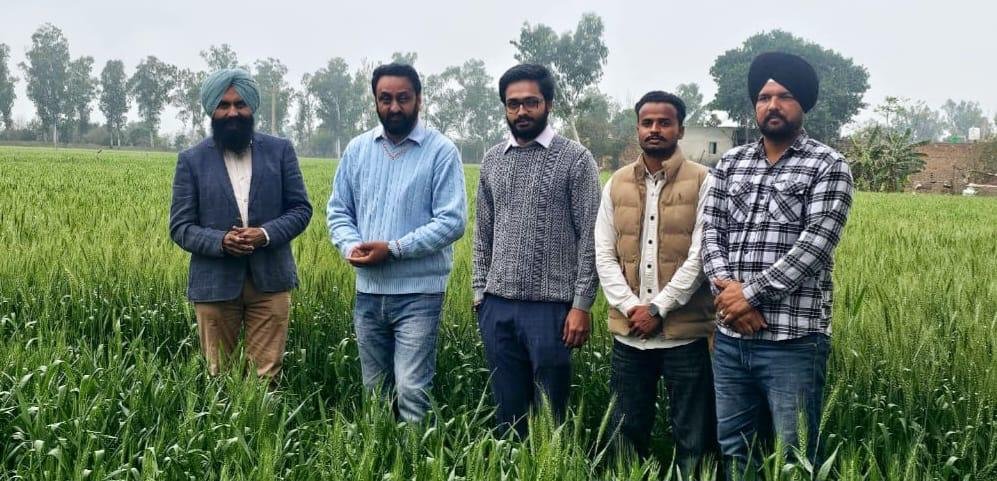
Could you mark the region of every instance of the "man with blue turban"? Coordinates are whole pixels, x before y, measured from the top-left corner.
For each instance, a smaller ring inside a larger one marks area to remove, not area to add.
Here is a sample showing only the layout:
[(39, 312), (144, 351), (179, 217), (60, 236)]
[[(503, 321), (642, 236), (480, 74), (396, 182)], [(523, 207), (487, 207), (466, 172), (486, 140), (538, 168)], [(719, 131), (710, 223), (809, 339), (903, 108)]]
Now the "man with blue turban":
[(307, 228), (312, 212), (294, 149), (288, 140), (254, 132), (254, 115), (261, 101), (256, 82), (243, 69), (223, 69), (213, 73), (202, 84), (200, 95), (204, 111), (211, 119), (212, 136), (180, 153), (175, 173), (169, 223), (171, 239), (191, 254), (187, 296), (194, 304), (201, 346), (211, 374), (217, 374), (226, 357), (231, 354), (244, 327), (247, 357), (259, 375), (268, 378), (274, 386), (281, 368), (287, 335), (290, 311), (290, 289), (297, 287), (298, 280), (290, 242)]

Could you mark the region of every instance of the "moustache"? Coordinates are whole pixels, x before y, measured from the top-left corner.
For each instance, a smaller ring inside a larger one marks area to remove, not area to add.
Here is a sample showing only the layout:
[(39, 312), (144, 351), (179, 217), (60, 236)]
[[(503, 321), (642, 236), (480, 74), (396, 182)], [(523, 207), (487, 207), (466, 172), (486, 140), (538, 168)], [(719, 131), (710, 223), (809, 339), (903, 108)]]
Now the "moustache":
[(667, 140), (665, 138), (658, 136), (650, 136), (645, 139), (645, 141), (659, 140), (658, 141), (666, 142), (665, 141)]
[(776, 113), (770, 113), (770, 114), (766, 116), (764, 121), (767, 122), (770, 120), (774, 119), (778, 119), (784, 122), (784, 123), (787, 122), (786, 118), (780, 114)]

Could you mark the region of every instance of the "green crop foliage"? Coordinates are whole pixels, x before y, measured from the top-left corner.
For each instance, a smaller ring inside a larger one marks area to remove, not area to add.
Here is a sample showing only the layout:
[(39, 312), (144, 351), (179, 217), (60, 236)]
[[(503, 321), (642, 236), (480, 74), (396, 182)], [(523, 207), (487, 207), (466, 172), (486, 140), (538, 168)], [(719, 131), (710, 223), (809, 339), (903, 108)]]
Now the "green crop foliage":
[[(275, 393), (236, 367), (216, 378), (206, 377), (191, 306), (185, 299), (187, 255), (168, 238), (167, 220), (175, 155), (155, 153), (39, 149), (0, 147), (0, 432), (0, 479), (49, 480), (306, 480), (681, 479), (670, 465), (674, 451), (663, 403), (654, 432), (657, 457), (644, 463), (612, 448), (613, 429), (607, 425), (610, 337), (605, 329), (606, 303), (600, 298), (594, 310), (595, 335), (589, 345), (574, 354), (572, 414), (564, 425), (556, 425), (546, 413), (536, 415), (526, 441), (494, 432), (487, 371), (471, 305), (470, 268), (471, 229), (458, 243), (440, 331), (434, 417), (419, 426), (396, 422), (389, 406), (363, 393), (352, 321), (353, 272), (329, 243), (324, 213), (335, 162), (303, 158), (302, 167), (315, 210), (312, 224), (293, 244), (303, 287), (293, 293), (293, 310), (283, 378)], [(828, 462), (818, 467), (774, 454), (767, 458), (765, 479), (904, 480), (997, 480), (997, 199), (859, 193), (836, 260), (835, 319), (821, 450)], [(478, 169), (467, 167), (467, 185), (472, 207)]]

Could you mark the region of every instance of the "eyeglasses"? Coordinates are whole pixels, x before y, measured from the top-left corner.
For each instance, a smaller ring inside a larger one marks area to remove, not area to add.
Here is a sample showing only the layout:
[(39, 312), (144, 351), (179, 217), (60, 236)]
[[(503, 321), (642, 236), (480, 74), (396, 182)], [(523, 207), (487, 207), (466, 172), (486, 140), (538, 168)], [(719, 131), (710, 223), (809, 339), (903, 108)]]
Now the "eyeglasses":
[(507, 112), (517, 112), (521, 107), (525, 107), (527, 111), (532, 111), (538, 109), (545, 99), (534, 97), (530, 97), (523, 99), (510, 99), (506, 101), (505, 105)]

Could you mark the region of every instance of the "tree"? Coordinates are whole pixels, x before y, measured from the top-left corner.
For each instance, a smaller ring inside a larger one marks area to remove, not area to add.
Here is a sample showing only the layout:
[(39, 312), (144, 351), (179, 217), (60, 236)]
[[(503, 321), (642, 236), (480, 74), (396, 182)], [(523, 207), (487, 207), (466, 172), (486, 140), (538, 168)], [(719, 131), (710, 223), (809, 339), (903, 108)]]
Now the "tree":
[(418, 56), (417, 52), (394, 52), (391, 57), (391, 63), (397, 63), (407, 65), (414, 66)]
[(288, 69), (280, 60), (272, 57), (264, 60), (256, 60), (255, 65), (256, 69), (255, 80), (259, 86), (261, 100), (259, 112), (256, 113), (256, 118), (259, 123), (259, 128), (274, 135), (283, 135), (287, 119), (289, 106), (293, 92), (285, 79)]
[(902, 190), (906, 186), (910, 175), (923, 170), (925, 154), (916, 151), (928, 141), (913, 141), (910, 129), (900, 130), (884, 128), (880, 125), (873, 125), (853, 134), (846, 153), (855, 183), (857, 189), (864, 190), (894, 192)]
[(236, 53), (229, 44), (224, 43), (219, 46), (212, 45), (206, 50), (201, 50), (200, 55), (207, 64), (210, 71), (214, 71), (224, 69), (237, 68), (241, 68), (249, 72), (249, 66), (241, 66), (238, 61), (238, 57)]
[(429, 75), (424, 83), (423, 96), (422, 116), (432, 126), (445, 135), (453, 137), (458, 137), (463, 134), (460, 132), (465, 112), (461, 105), (462, 88), (458, 81), (460, 76), (460, 68), (456, 66), (446, 67), (442, 73)]
[(310, 93), (307, 87), (310, 83), (311, 75), (307, 73), (302, 75), (301, 84), (306, 87), (300, 91), (294, 93), (294, 99), (297, 105), (294, 125), (292, 129), (295, 141), (300, 151), (310, 151), (310, 141), (314, 132), (315, 112), (315, 100)]
[(0, 43), (0, 122), (2, 122), (5, 129), (9, 129), (13, 126), (12, 111), (13, 103), (16, 97), (14, 88), (17, 78), (11, 75), (8, 65), (8, 61), (10, 57), (10, 46)]
[(70, 62), (69, 45), (61, 30), (51, 24), (45, 23), (32, 36), (32, 46), (27, 52), (27, 63), (22, 62), (20, 66), (24, 72), (27, 85), (27, 96), (35, 104), (38, 116), (45, 131), (51, 131), (53, 145), (58, 144), (58, 127), (66, 112), (67, 98), (68, 66)]
[(550, 69), (557, 85), (554, 114), (567, 123), (573, 137), (577, 140), (579, 136), (576, 126), (578, 105), (588, 88), (596, 84), (602, 77), (602, 70), (608, 56), (608, 49), (602, 39), (604, 28), (601, 18), (593, 13), (585, 13), (581, 18), (574, 32), (566, 32), (559, 35), (549, 26), (542, 24), (531, 27), (529, 23), (523, 23), (518, 40), (509, 41), (518, 50), (515, 59), (520, 62), (540, 64)]
[(677, 86), (674, 93), (683, 100), (686, 106), (686, 116), (684, 124), (689, 125), (702, 126), (707, 120), (706, 115), (707, 111), (704, 107), (702, 94), (697, 83), (684, 83)]
[(205, 115), (200, 96), (200, 88), (208, 73), (201, 71), (194, 71), (185, 68), (177, 71), (174, 89), (170, 99), (171, 103), (178, 108), (178, 118), (183, 126), (189, 126), (191, 137), (205, 137), (204, 122)]
[(176, 83), (176, 67), (161, 61), (154, 56), (150, 55), (138, 65), (135, 72), (128, 82), (128, 90), (135, 100), (149, 136), (150, 147), (155, 147), (155, 141), (163, 108), (169, 102)]
[(989, 121), (984, 115), (981, 107), (978, 102), (961, 100), (958, 103), (949, 98), (941, 108), (945, 115), (945, 121), (948, 132), (951, 135), (960, 137), (964, 139), (968, 136), (969, 129), (975, 127), (980, 128), (982, 136), (985, 137), (989, 135)]
[(622, 156), (627, 153), (628, 149), (631, 145), (637, 145), (637, 136), (636, 132), (637, 120), (637, 114), (631, 107), (623, 106), (614, 113), (612, 118), (609, 133), (611, 140), (608, 153), (610, 156), (610, 167), (617, 170), (621, 165), (637, 159), (626, 159)]
[(495, 101), (493, 78), (487, 73), (484, 61), (477, 59), (469, 59), (460, 67), (458, 81), (461, 87), (460, 104), (461, 108), (465, 113), (462, 132), (465, 140), (479, 145), (482, 159), (489, 143), (501, 136), (503, 127), (504, 109), (499, 102)]
[(75, 133), (74, 140), (78, 142), (89, 124), (92, 109), (91, 105), (96, 95), (97, 79), (92, 75), (94, 60), (92, 56), (83, 56), (71, 62), (68, 68), (68, 76), (66, 89), (67, 99), (66, 111), (67, 119), (73, 125)]
[(875, 111), (882, 116), (886, 127), (898, 131), (910, 130), (912, 140), (917, 141), (925, 140), (930, 141), (937, 140), (942, 134), (944, 125), (939, 113), (931, 108), (923, 101), (914, 102), (909, 99), (896, 97), (888, 96), (883, 103), (876, 107)]
[(578, 117), (576, 122), (577, 130), (579, 136), (578, 140), (589, 149), (598, 163), (603, 164), (612, 149), (612, 139), (609, 133), (611, 129), (612, 112), (618, 110), (617, 106), (611, 104), (611, 99), (606, 95), (593, 88), (587, 91), (577, 106)]
[(336, 155), (341, 156), (342, 144), (357, 133), (358, 113), (360, 106), (360, 100), (357, 96), (357, 90), (354, 80), (349, 71), (349, 67), (345, 60), (337, 57), (330, 60), (325, 67), (315, 72), (309, 79), (306, 89), (315, 101), (315, 112), (317, 117), (321, 122), (321, 129), (327, 131), (332, 135), (336, 145)]
[(747, 130), (756, 131), (754, 110), (745, 87), (749, 66), (756, 55), (767, 51), (783, 51), (801, 56), (813, 66), (820, 80), (820, 95), (816, 106), (806, 115), (805, 126), (810, 136), (825, 142), (838, 140), (841, 126), (849, 122), (865, 105), (861, 100), (868, 89), (868, 72), (865, 67), (855, 64), (852, 59), (781, 30), (774, 30), (757, 34), (745, 40), (741, 46), (727, 51), (716, 59), (710, 70), (711, 75), (718, 86), (718, 91), (714, 100), (708, 105), (709, 109), (726, 111), (731, 119), (743, 127), (747, 138)]
[(122, 60), (109, 60), (105, 65), (101, 73), (99, 107), (106, 120), (107, 129), (110, 135), (112, 145), (121, 146), (122, 133), (126, 124), (126, 115), (130, 107), (127, 86), (127, 78), (124, 71), (124, 66)]

